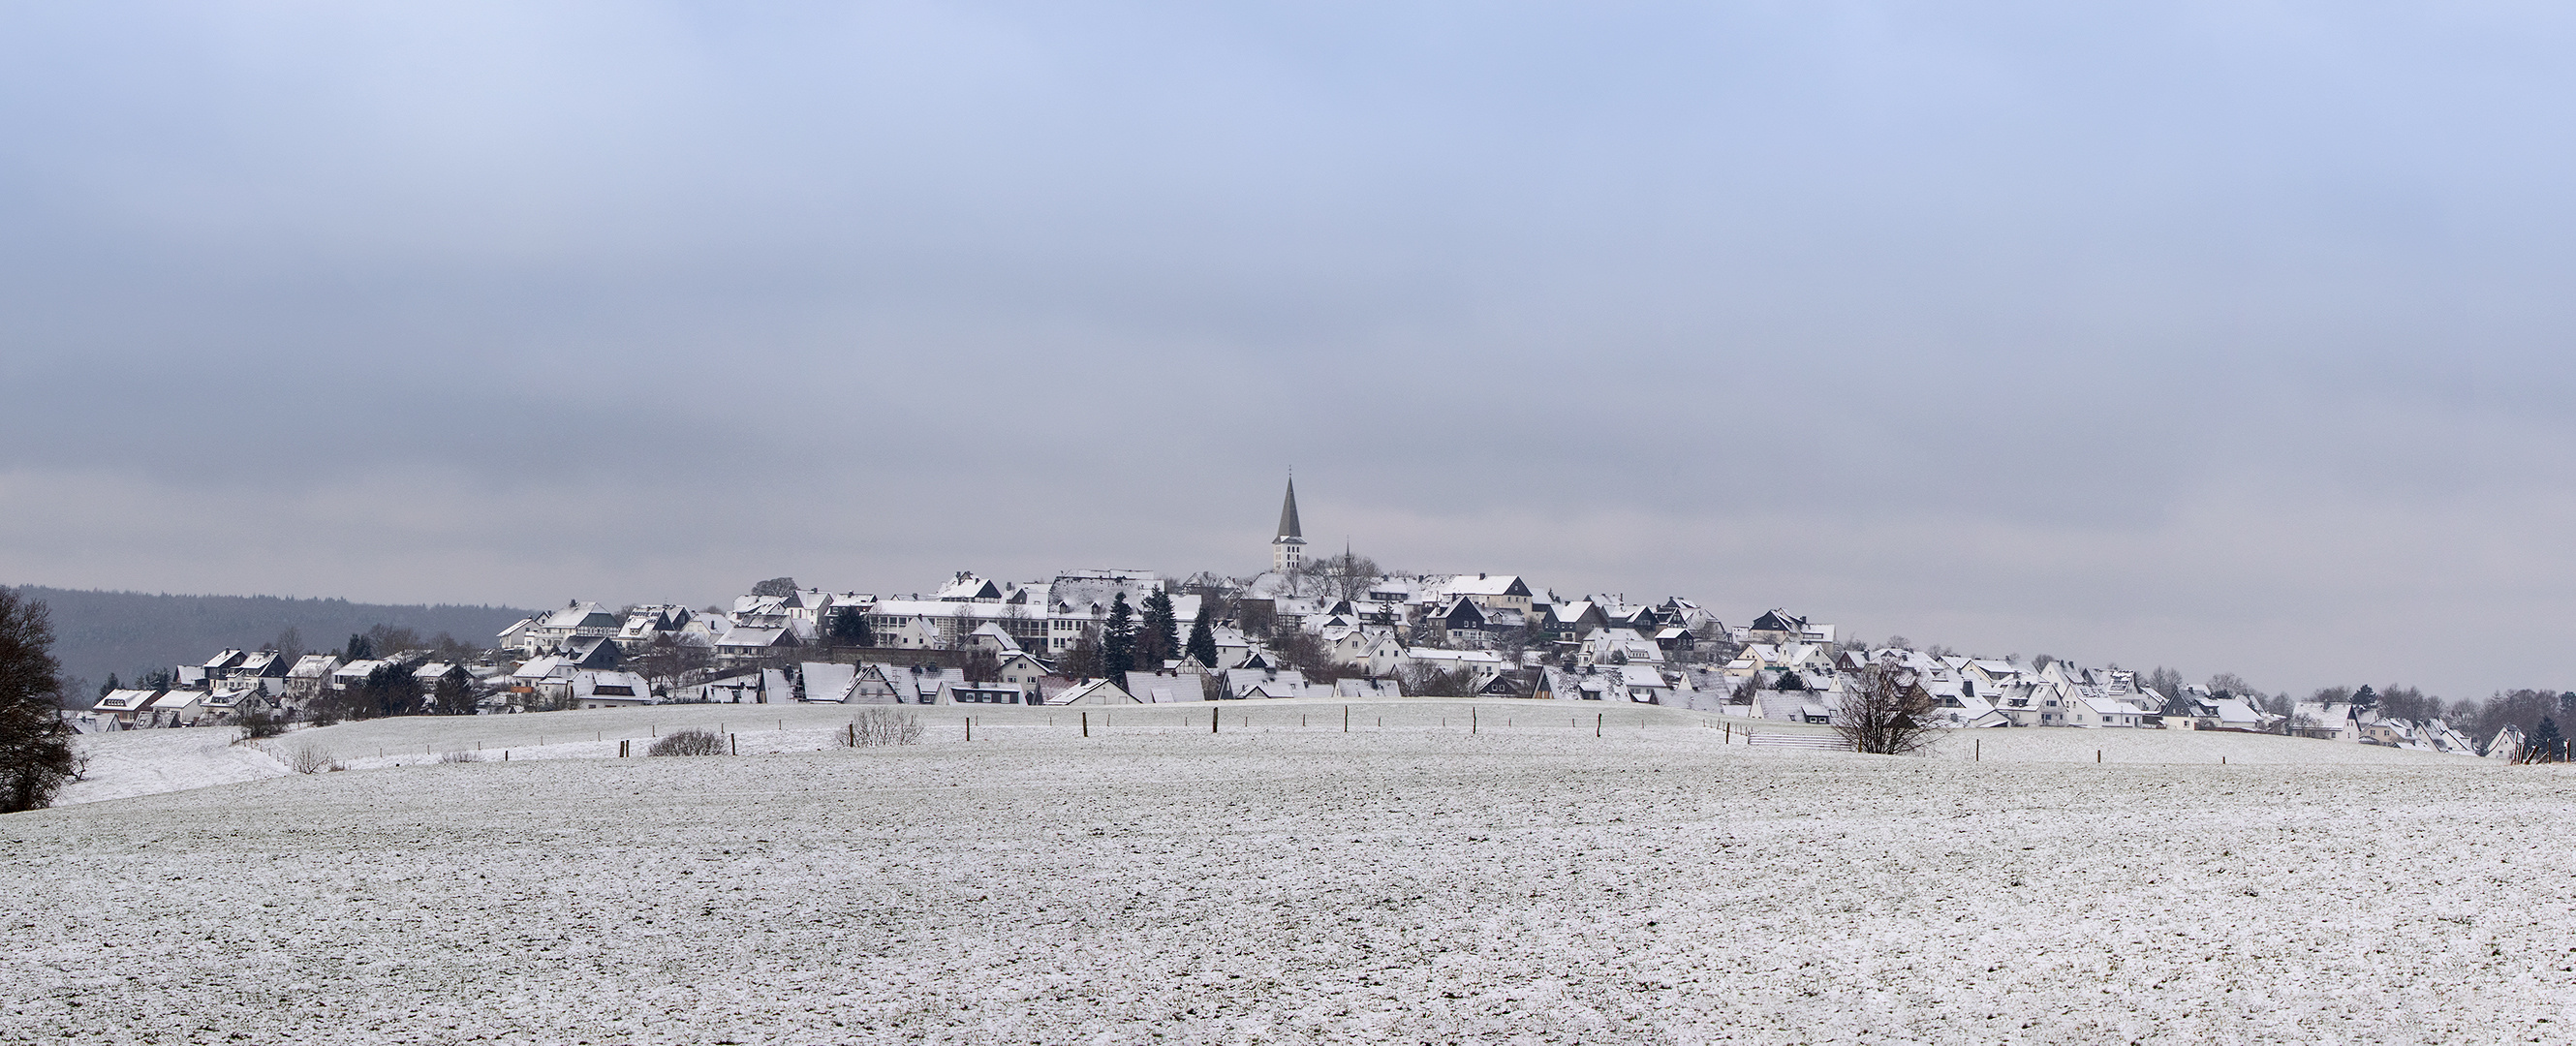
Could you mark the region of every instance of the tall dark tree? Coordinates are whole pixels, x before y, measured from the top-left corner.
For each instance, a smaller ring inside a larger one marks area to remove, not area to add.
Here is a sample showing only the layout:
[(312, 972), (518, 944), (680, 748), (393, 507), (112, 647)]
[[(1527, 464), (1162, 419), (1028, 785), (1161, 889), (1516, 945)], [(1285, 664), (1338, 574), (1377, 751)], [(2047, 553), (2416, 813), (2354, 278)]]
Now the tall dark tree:
[(1213, 669), (1217, 666), (1218, 655), (1207, 600), (1202, 599), (1190, 630), (1186, 646), (1187, 655), (1197, 660), (1202, 666)]
[(1146, 669), (1159, 670), (1165, 661), (1178, 657), (1180, 653), (1180, 640), (1173, 601), (1165, 591), (1158, 589), (1146, 597), (1143, 604), (1143, 623), (1138, 638), (1135, 661)]
[(750, 595), (764, 597), (781, 597), (793, 595), (797, 589), (796, 583), (792, 577), (778, 577), (756, 583), (752, 588)]
[(1124, 592), (1115, 594), (1102, 629), (1101, 652), (1103, 673), (1106, 677), (1123, 679), (1124, 673), (1135, 670), (1137, 626), (1133, 608), (1128, 604)]
[(342, 657), (344, 661), (353, 661), (371, 659), (374, 655), (373, 645), (365, 634), (352, 634), (344, 646)]
[(116, 675), (112, 671), (106, 681), (97, 688), (98, 697), (104, 698), (110, 693), (123, 687)]
[(834, 613), (828, 635), (833, 644), (861, 647), (871, 647), (876, 644), (866, 615), (855, 608), (838, 610)]
[(0, 814), (35, 809), (48, 805), (60, 787), (72, 777), (76, 768), (70, 725), (58, 714), (59, 664), (51, 653), (53, 637), (48, 609), (42, 602), (27, 601), (13, 589), (0, 585)]
[(439, 677), (431, 695), (432, 713), (440, 715), (470, 715), (476, 712), (476, 702), (470, 686), (468, 674), (462, 665), (452, 667)]
[(420, 712), (421, 688), (411, 666), (397, 662), (388, 662), (373, 669), (359, 687), (357, 700), (352, 709), (352, 718), (370, 718), (412, 715)]
[(2525, 741), (2526, 762), (2557, 762), (2567, 760), (2566, 741), (2553, 717), (2543, 716)]

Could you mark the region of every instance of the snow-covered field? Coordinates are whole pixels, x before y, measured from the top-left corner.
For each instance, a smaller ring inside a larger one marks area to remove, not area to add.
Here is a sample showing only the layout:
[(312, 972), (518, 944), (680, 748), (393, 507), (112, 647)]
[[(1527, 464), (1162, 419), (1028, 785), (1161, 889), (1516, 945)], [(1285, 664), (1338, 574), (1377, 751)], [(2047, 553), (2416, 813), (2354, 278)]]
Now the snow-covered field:
[[(307, 776), (220, 751), (218, 730), (99, 737), (83, 804), (0, 819), (0, 1042), (1828, 1042), (2463, 1042), (2576, 1040), (2576, 862), (2566, 856), (2567, 773), (2287, 738), (2129, 731), (1990, 730), (1914, 759), (1744, 745), (1713, 720), (1650, 709), (1490, 701), (1433, 702), (1356, 705), (1345, 735), (1340, 704), (1226, 704), (1212, 736), (1206, 706), (1094, 712), (1089, 739), (1072, 711), (981, 710), (968, 743), (961, 709), (926, 710), (927, 742), (894, 750), (825, 748), (841, 708), (681, 708), (348, 724), (271, 743), (323, 746), (352, 770)], [(742, 757), (614, 760), (616, 742), (719, 721), (741, 741)], [(230, 761), (269, 778), (132, 798), (143, 765)], [(438, 766), (435, 755), (480, 743), (490, 762)]]

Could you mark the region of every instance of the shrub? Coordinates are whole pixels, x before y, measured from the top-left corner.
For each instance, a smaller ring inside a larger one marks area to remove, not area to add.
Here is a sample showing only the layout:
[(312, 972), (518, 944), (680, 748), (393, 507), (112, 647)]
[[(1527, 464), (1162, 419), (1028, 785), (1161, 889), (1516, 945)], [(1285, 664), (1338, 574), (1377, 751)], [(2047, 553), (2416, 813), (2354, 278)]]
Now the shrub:
[(440, 753), (439, 762), (443, 764), (462, 764), (483, 762), (483, 757), (479, 752), (468, 750), (456, 750)]
[(309, 743), (281, 751), (272, 748), (269, 753), (294, 772), (307, 775), (344, 769), (334, 754), (313, 744)]
[(838, 737), (844, 746), (857, 747), (919, 743), (924, 729), (914, 714), (885, 707), (871, 707), (862, 710)]
[(279, 737), (287, 731), (288, 724), (286, 715), (260, 710), (239, 712), (234, 718), (234, 723), (243, 730), (242, 740), (255, 740)]
[(703, 729), (687, 729), (661, 738), (648, 747), (647, 756), (709, 756), (726, 754), (725, 738), (715, 732)]

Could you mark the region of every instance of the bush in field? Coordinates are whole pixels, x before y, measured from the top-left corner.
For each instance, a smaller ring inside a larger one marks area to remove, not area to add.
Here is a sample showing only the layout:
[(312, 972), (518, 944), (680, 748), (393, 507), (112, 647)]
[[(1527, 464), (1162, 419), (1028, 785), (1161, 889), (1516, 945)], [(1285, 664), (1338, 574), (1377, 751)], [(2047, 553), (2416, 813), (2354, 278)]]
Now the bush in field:
[(278, 737), (286, 732), (288, 724), (286, 715), (262, 710), (252, 710), (239, 713), (234, 717), (234, 723), (243, 730), (241, 741), (256, 740)]
[(711, 731), (702, 729), (688, 729), (661, 738), (648, 747), (647, 756), (709, 756), (725, 754), (725, 742), (723, 737)]
[(443, 764), (462, 764), (483, 762), (483, 758), (479, 752), (468, 750), (454, 750), (439, 754), (439, 762)]
[(914, 714), (885, 707), (871, 707), (862, 710), (839, 736), (842, 743), (849, 747), (910, 744), (918, 743), (924, 730)]
[(295, 773), (307, 775), (344, 769), (334, 754), (313, 744), (309, 743), (286, 749), (268, 749), (269, 753)]

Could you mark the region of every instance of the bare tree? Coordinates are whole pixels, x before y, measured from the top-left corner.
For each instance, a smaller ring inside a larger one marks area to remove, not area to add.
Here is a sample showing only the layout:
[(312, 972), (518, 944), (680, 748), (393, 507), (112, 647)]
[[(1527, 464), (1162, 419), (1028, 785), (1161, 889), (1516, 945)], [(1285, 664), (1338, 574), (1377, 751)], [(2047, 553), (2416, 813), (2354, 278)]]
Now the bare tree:
[(1403, 678), (1404, 691), (1407, 696), (1474, 697), (1477, 689), (1473, 671), (1468, 669), (1444, 670), (1421, 664), (1406, 666)]
[(1915, 671), (1883, 661), (1870, 666), (1851, 677), (1841, 704), (1832, 718), (1833, 728), (1860, 753), (1896, 755), (1911, 753), (1927, 745), (1937, 736), (1929, 714), (1932, 706), (1928, 695), (1919, 684)]

